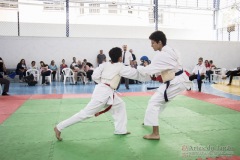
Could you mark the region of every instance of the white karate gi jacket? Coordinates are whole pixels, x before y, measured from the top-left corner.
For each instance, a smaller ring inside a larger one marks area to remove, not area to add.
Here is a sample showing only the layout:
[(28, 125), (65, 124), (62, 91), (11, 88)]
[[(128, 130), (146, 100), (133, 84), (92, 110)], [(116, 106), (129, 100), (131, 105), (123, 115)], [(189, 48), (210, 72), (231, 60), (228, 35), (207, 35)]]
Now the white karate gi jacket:
[(123, 77), (140, 81), (145, 81), (150, 80), (150, 77), (145, 74), (140, 74), (136, 69), (129, 66), (126, 66), (122, 63), (118, 63), (104, 62), (106, 63), (102, 63), (99, 67), (94, 70), (92, 77), (93, 80), (99, 84), (95, 86), (95, 88), (92, 97), (93, 98), (101, 102), (105, 102), (107, 98), (108, 99), (107, 104), (115, 104), (113, 105), (120, 103), (122, 100), (115, 95), (114, 99), (113, 100), (113, 95), (115, 90), (106, 85), (110, 83), (114, 76), (119, 75), (122, 77)]
[[(165, 70), (171, 69), (175, 71), (175, 73), (183, 69), (179, 59), (179, 53), (178, 53), (173, 49), (167, 46), (164, 46), (160, 52), (157, 52), (153, 59), (151, 64), (145, 67), (141, 66), (137, 68), (140, 73), (144, 75), (145, 74), (146, 76), (146, 74), (150, 76), (155, 74), (156, 75), (160, 75), (161, 72)], [(165, 106), (164, 92), (166, 88), (166, 84), (162, 84), (157, 90), (154, 94), (149, 101), (145, 116), (144, 123), (145, 125), (154, 126), (158, 126), (158, 117), (160, 113), (160, 112), (164, 110)], [(183, 91), (190, 88), (192, 84), (189, 80), (189, 78), (184, 71), (181, 75), (177, 76), (172, 80), (171, 79), (170, 84), (167, 90), (167, 94), (168, 100), (172, 99)]]

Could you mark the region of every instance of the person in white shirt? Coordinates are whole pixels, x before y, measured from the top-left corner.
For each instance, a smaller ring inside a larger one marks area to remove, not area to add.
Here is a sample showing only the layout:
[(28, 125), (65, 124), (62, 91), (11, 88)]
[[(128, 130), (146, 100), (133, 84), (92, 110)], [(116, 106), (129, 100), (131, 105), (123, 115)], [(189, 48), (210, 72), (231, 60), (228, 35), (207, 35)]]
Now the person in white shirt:
[(31, 64), (32, 65), (27, 68), (30, 69), (37, 69), (38, 71), (38, 67), (36, 66), (36, 62), (34, 61), (32, 61)]
[(151, 41), (152, 47), (154, 51), (158, 51), (152, 60), (150, 64), (145, 67), (143, 66), (138, 66), (138, 70), (142, 75), (147, 74), (150, 78), (150, 76), (155, 75), (156, 79), (162, 83), (151, 98), (148, 103), (147, 109), (146, 109), (144, 121), (143, 125), (152, 126), (153, 128), (152, 133), (143, 137), (144, 139), (153, 140), (160, 140), (159, 129), (159, 114), (166, 108), (166, 103), (187, 89), (191, 88), (191, 82), (186, 74), (183, 70), (178, 52), (166, 45), (167, 40), (165, 34), (161, 31), (156, 31), (151, 34), (149, 38)]
[[(39, 71), (35, 61), (32, 61), (30, 66), (28, 68), (28, 72), (27, 70), (28, 74), (28, 75), (25, 76), (29, 76), (31, 73), (33, 75), (36, 81), (38, 81), (39, 77)], [(30, 70), (32, 71), (29, 71)]]
[(52, 72), (51, 73), (53, 76), (53, 81), (55, 81), (57, 77), (56, 76), (58, 68), (57, 65), (56, 65), (54, 60), (52, 60), (49, 66), (49, 70), (50, 68)]
[(81, 65), (81, 61), (79, 59), (79, 62), (76, 61), (76, 57), (73, 57), (73, 61), (70, 65), (70, 67), (72, 70), (74, 75), (75, 83), (76, 85), (77, 83), (77, 76), (79, 69), (79, 65)]
[[(131, 53), (127, 51), (127, 45), (123, 45), (123, 51), (122, 56), (123, 56), (122, 60), (124, 65), (127, 66), (131, 66), (133, 64), (132, 60), (133, 62), (133, 58)], [(127, 78), (123, 79), (125, 80), (125, 85), (126, 89), (129, 89), (129, 79)]]
[(198, 87), (199, 92), (201, 92), (202, 80), (203, 79), (205, 78), (206, 68), (203, 63), (203, 59), (201, 56), (198, 60), (198, 63), (194, 68), (192, 72), (192, 75), (189, 76), (189, 80), (192, 81), (195, 79), (197, 79)]
[[(37, 68), (36, 63), (35, 61), (32, 61), (31, 64), (32, 65), (27, 68), (30, 69), (34, 69), (38, 70), (38, 66)], [(32, 71), (29, 73), (35, 75), (36, 72), (34, 71)]]
[(73, 61), (70, 65), (70, 68), (73, 69), (75, 69), (73, 68), (77, 65), (76, 58), (77, 57), (73, 57)]
[[(111, 113), (114, 120), (114, 124), (115, 128), (114, 134), (118, 134), (125, 135), (131, 133), (127, 131), (127, 116), (126, 111), (125, 104), (121, 98), (115, 93), (115, 89), (116, 89), (119, 83), (121, 76), (130, 78), (135, 79), (140, 81), (144, 81), (150, 78), (146, 78), (145, 79), (146, 75), (142, 75), (135, 69), (129, 66), (123, 65), (122, 60), (122, 52), (121, 48), (115, 47), (117, 48), (112, 48), (109, 52), (109, 57), (111, 58), (111, 62), (105, 62), (99, 65), (99, 67), (95, 69), (93, 73), (92, 78), (97, 84), (93, 92), (91, 100), (84, 109), (77, 113), (71, 117), (59, 123), (54, 129), (57, 138), (60, 142), (62, 140), (61, 135), (61, 131), (65, 128), (76, 123), (83, 121), (94, 116), (97, 116), (107, 111)], [(111, 105), (106, 108), (105, 105)], [(104, 107), (106, 110), (101, 111)]]

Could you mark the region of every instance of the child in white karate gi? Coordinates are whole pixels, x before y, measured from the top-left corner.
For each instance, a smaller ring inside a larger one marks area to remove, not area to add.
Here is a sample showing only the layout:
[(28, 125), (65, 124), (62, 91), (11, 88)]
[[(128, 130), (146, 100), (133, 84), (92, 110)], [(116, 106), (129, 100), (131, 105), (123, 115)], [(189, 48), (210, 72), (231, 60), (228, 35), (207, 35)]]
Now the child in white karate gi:
[[(143, 82), (146, 78), (146, 75), (140, 75), (138, 71), (132, 67), (123, 65), (122, 60), (122, 53), (121, 48), (115, 47), (117, 48), (113, 48), (109, 51), (109, 55), (111, 59), (111, 62), (106, 62), (99, 65), (99, 67), (94, 70), (92, 77), (93, 80), (98, 83), (95, 87), (92, 96), (91, 100), (84, 109), (77, 113), (71, 117), (59, 123), (54, 129), (57, 139), (61, 141), (62, 140), (61, 136), (61, 132), (64, 128), (92, 117), (97, 116), (102, 113), (101, 110), (107, 108), (103, 112), (109, 111), (112, 115), (114, 122), (115, 129), (114, 134), (120, 134), (125, 135), (131, 133), (127, 131), (127, 116), (126, 111), (125, 104), (121, 98), (115, 93), (115, 89), (116, 89), (119, 83), (121, 77), (124, 77), (138, 80)], [(110, 106), (106, 108), (105, 104)]]
[[(172, 99), (186, 89), (191, 88), (191, 83), (188, 77), (183, 70), (179, 60), (179, 56), (174, 49), (170, 48), (166, 44), (167, 39), (164, 33), (160, 31), (155, 31), (150, 35), (149, 39), (151, 40), (151, 44), (154, 51), (158, 51), (155, 56), (152, 60), (151, 64), (145, 67), (141, 66), (138, 67), (138, 71), (143, 74), (148, 74), (149, 76), (156, 75), (156, 77), (160, 75), (162, 76), (161, 79), (172, 77), (160, 86), (156, 91), (149, 101), (148, 106), (146, 110), (144, 121), (144, 125), (150, 126), (154, 127), (152, 133), (143, 137), (143, 138), (153, 140), (160, 140), (159, 129), (159, 115), (164, 109), (167, 102)], [(166, 73), (167, 70), (167, 75)]]

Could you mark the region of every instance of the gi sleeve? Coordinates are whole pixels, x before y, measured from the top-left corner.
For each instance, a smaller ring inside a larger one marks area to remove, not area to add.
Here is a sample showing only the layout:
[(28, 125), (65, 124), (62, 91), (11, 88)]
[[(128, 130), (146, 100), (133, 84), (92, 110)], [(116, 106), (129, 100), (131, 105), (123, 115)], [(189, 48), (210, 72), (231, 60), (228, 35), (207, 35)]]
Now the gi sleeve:
[(137, 68), (139, 72), (143, 74), (147, 74), (151, 76), (151, 75), (158, 74), (163, 71), (166, 70), (171, 69), (175, 69), (175, 66), (179, 65), (177, 63), (177, 59), (174, 59), (176, 58), (170, 56), (167, 52), (161, 52), (161, 53), (157, 55), (153, 58), (152, 63), (145, 67), (139, 66), (137, 67), (139, 68)]
[(101, 77), (102, 73), (105, 63), (103, 63), (99, 65), (100, 66), (95, 69), (94, 70), (93, 75), (92, 73), (92, 78), (96, 83), (100, 83), (101, 81)]
[(131, 79), (137, 80), (142, 82), (151, 80), (150, 76), (145, 74), (140, 74), (142, 73), (138, 72), (138, 70), (129, 66), (123, 66), (120, 72), (120, 76)]

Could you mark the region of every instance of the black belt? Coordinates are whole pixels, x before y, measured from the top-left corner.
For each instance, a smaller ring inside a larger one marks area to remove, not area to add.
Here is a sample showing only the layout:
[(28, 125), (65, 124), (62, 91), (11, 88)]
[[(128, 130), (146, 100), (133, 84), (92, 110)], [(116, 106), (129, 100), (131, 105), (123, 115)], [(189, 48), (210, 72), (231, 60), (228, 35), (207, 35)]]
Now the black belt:
[[(166, 88), (164, 92), (164, 96), (165, 102), (168, 102), (167, 91), (168, 88), (170, 84), (170, 81), (166, 81), (165, 84), (166, 84)], [(181, 70), (177, 72), (176, 71), (175, 76), (178, 76), (182, 74), (183, 72), (183, 70)]]

